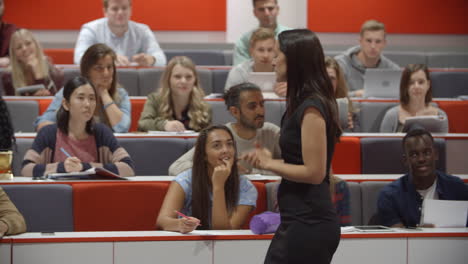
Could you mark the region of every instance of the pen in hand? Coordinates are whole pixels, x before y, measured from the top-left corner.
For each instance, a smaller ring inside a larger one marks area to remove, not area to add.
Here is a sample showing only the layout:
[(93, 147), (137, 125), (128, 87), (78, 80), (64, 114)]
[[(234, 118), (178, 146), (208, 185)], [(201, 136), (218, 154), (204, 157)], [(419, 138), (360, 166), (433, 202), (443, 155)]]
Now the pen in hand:
[(60, 149), (62, 152), (63, 153), (68, 157), (70, 157), (68, 158), (72, 157), (62, 146)]
[[(186, 215), (176, 210), (175, 209), (176, 214), (180, 216), (181, 217), (186, 218), (184, 219), (188, 219), (190, 218)], [(201, 226), (200, 222), (199, 224), (198, 222), (198, 226)]]

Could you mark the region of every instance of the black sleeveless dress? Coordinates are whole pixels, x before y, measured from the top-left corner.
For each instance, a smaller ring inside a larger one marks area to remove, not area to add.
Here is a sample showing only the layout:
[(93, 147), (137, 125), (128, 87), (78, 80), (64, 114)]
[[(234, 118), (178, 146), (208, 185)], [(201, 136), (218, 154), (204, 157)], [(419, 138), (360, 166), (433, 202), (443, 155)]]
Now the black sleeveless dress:
[(329, 118), (322, 103), (317, 99), (308, 98), (302, 103), (289, 118), (284, 114), (281, 127), (280, 144), (283, 159), (286, 163), (295, 164), (304, 164), (302, 157), (301, 126), (304, 111), (309, 107), (314, 107), (319, 110), (326, 122), (327, 144), (327, 163), (326, 176), (322, 184), (313, 184), (299, 183), (283, 179), (278, 189), (278, 202), (281, 218), (281, 223), (274, 236), (267, 253), (265, 263), (283, 264), (302, 263), (330, 263), (340, 241), (340, 225), (331, 200), (329, 189), (329, 171), (334, 149), (334, 135), (330, 135), (329, 124)]

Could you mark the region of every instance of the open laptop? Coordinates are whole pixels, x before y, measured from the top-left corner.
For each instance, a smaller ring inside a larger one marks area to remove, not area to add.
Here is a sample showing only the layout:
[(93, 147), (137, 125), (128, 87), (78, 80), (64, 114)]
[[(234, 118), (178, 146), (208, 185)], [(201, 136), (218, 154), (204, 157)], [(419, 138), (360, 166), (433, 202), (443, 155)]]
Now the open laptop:
[(274, 72), (250, 72), (248, 76), (248, 82), (249, 82), (253, 83), (259, 86), (262, 91), (263, 95), (265, 99), (278, 99), (282, 97), (280, 97), (274, 93), (274, 87), (276, 83), (276, 73)]
[(422, 116), (408, 117), (405, 121), (405, 123), (402, 131), (405, 132), (409, 131), (412, 126), (416, 124), (417, 124), (425, 129), (430, 132), (435, 133), (448, 133), (448, 123), (447, 119), (443, 116), (435, 115), (430, 115), (428, 116)]
[(400, 81), (402, 73), (402, 70), (386, 69), (367, 69), (364, 78), (364, 98), (386, 98), (399, 99), (399, 93)]

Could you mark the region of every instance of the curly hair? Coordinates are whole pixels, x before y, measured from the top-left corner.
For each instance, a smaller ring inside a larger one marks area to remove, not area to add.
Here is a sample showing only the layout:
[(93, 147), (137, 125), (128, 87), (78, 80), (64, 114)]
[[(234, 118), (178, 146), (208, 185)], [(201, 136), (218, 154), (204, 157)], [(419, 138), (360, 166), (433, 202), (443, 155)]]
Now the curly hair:
[(159, 111), (165, 119), (169, 120), (173, 119), (174, 112), (173, 108), (174, 106), (171, 95), (172, 91), (170, 85), (170, 81), (173, 69), (177, 65), (181, 65), (182, 67), (190, 69), (193, 73), (195, 78), (195, 83), (190, 95), (188, 110), (188, 116), (190, 119), (189, 125), (194, 131), (199, 131), (206, 127), (211, 123), (210, 106), (203, 100), (205, 93), (201, 87), (195, 65), (191, 59), (185, 56), (176, 56), (169, 61), (163, 74), (161, 79), (159, 92), (161, 96), (162, 100), (161, 104), (159, 106)]
[[(28, 72), (29, 70), (26, 65), (19, 61), (15, 51), (16, 46), (16, 42), (22, 40), (31, 41), (35, 48), (36, 52), (36, 56), (39, 63), (38, 65), (40, 74), (46, 77), (45, 79), (51, 80), (49, 72), (51, 67), (47, 59), (39, 42), (35, 39), (33, 35), (29, 30), (25, 29), (20, 29), (12, 34), (10, 42), (9, 51), (11, 62), (10, 66), (8, 67), (8, 71), (11, 72), (12, 77), (13, 85), (16, 88), (27, 86), (32, 84), (32, 80), (28, 79), (30, 78)], [(50, 82), (52, 86), (56, 86), (53, 82)]]
[(11, 121), (8, 109), (6, 103), (2, 98), (0, 95), (0, 150), (11, 150), (13, 146), (15, 143), (14, 130)]

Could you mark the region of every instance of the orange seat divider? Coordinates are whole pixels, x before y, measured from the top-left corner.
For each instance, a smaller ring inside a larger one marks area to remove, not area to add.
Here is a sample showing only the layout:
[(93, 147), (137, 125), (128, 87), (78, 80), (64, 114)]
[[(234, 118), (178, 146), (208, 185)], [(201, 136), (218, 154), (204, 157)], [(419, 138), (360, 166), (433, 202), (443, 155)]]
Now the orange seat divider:
[(265, 184), (262, 182), (252, 182), (253, 184), (256, 188), (258, 193), (257, 204), (255, 210), (250, 213), (247, 219), (241, 228), (244, 229), (249, 229), (249, 224), (251, 219), (254, 215), (259, 214), (266, 211), (267, 209), (267, 197)]
[(45, 112), (52, 101), (54, 99), (37, 99), (39, 107), (39, 115), (41, 115)]
[(160, 209), (169, 186), (169, 182), (139, 183), (121, 183), (91, 184), (77, 184), (73, 186), (74, 224), (74, 231), (131, 231), (156, 230), (156, 220)]
[(447, 115), (449, 123), (449, 133), (468, 133), (468, 122), (466, 116), (468, 113), (468, 100), (463, 101), (437, 101), (438, 107), (444, 110)]
[(361, 174), (361, 152), (360, 139), (357, 137), (341, 137), (340, 142), (336, 144), (332, 164), (333, 173), (338, 174)]
[(146, 98), (142, 99), (131, 99), (131, 108), (132, 106), (131, 113), (131, 124), (129, 132), (132, 132), (137, 131), (138, 126), (138, 122), (140, 118), (141, 112), (143, 111), (144, 105), (146, 102)]
[(74, 64), (73, 60), (74, 54), (74, 49), (44, 49), (44, 53), (49, 57), (50, 57), (54, 65), (55, 64)]

